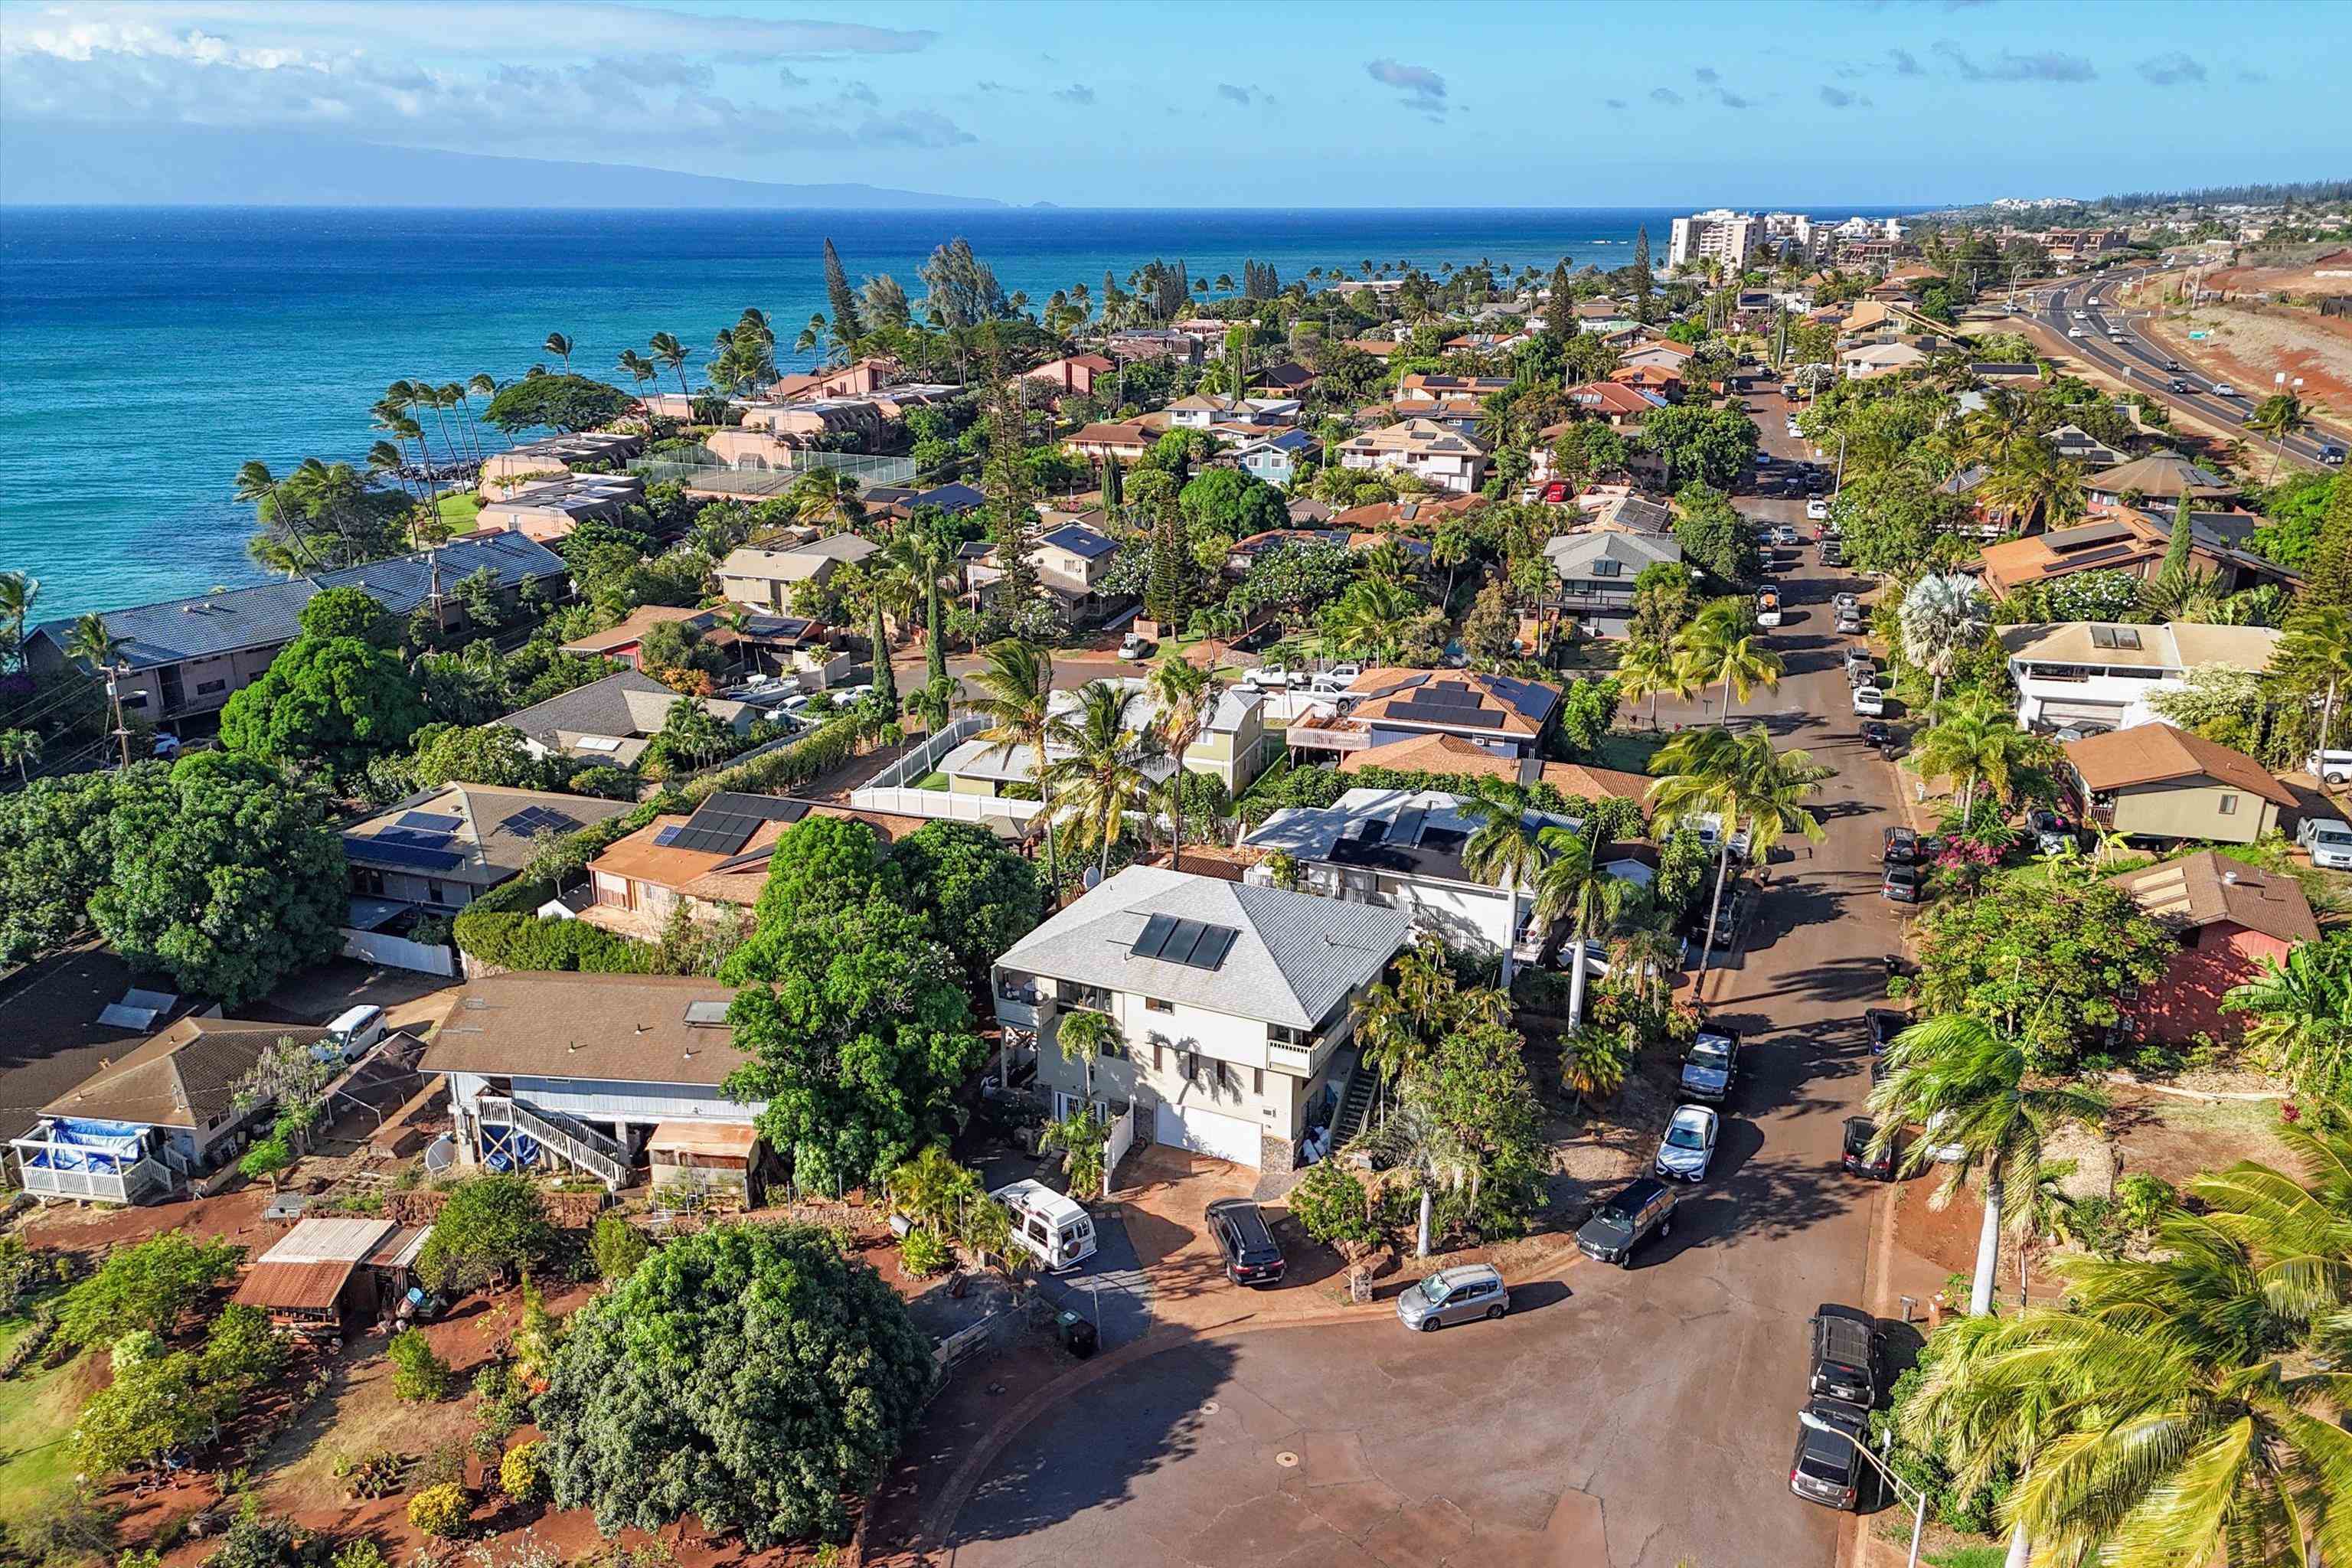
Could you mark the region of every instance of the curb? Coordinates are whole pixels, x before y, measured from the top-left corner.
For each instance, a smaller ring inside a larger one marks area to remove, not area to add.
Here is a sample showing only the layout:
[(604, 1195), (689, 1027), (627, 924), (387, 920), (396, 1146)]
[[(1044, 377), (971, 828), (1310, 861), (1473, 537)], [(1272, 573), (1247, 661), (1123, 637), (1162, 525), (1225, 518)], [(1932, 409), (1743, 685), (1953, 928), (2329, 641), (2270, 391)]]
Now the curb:
[[(1128, 1366), (1169, 1351), (1285, 1329), (1327, 1327), (1369, 1321), (1394, 1310), (1386, 1302), (1370, 1302), (1276, 1317), (1253, 1312), (1202, 1328), (1171, 1326), (1150, 1331), (1144, 1337), (1070, 1369), (1033, 1392), (997, 1421), (959, 1462), (939, 1497), (919, 1512), (914, 1538), (892, 1555), (928, 1563), (935, 1553), (950, 1550), (949, 1536), (958, 1515), (989, 1467), (1024, 1429), (1053, 1405)], [(1572, 1242), (1526, 1265), (1538, 1273), (1548, 1273), (1565, 1260), (1580, 1257)], [(1523, 1277), (1521, 1286), (1536, 1281)]]

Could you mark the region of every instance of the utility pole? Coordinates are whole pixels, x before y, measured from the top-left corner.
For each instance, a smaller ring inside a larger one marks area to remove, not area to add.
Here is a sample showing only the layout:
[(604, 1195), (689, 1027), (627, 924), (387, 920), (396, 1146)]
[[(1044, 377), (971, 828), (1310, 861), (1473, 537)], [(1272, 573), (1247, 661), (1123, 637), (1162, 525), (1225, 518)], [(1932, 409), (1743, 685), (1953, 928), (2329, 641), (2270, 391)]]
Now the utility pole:
[(114, 721), (113, 734), (118, 739), (121, 768), (127, 770), (131, 761), (128, 747), (130, 732), (123, 721), (118, 682), (119, 669), (110, 663), (106, 669), (106, 680), (109, 699), (112, 708)]

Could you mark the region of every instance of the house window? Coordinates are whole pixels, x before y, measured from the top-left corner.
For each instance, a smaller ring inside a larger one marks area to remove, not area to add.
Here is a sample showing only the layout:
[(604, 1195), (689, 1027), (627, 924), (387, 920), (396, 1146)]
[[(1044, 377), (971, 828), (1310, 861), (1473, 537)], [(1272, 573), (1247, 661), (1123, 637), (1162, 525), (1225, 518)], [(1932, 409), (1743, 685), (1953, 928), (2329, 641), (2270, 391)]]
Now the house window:
[(427, 889), (427, 901), (436, 905), (446, 902), (443, 886), (439, 881), (428, 879), (426, 886)]
[(1300, 1048), (1306, 1048), (1311, 1046), (1314, 1037), (1310, 1032), (1288, 1026), (1269, 1025), (1268, 1029), (1268, 1038), (1271, 1043)]
[(1591, 563), (1592, 574), (1597, 577), (1616, 577), (1622, 575), (1622, 563), (1615, 560), (1603, 558)]
[(147, 693), (139, 691), (121, 693), (121, 706), (127, 709), (145, 709), (149, 704), (149, 697)]
[(2236, 815), (2239, 798), (2235, 793), (2221, 795), (2218, 804), (2218, 813), (2225, 816)]
[(1145, 1009), (1150, 1012), (1164, 1014), (1172, 1014), (1174, 1010), (1172, 1003), (1163, 999), (1147, 996), (1144, 1000)]
[(200, 681), (196, 684), (195, 692), (197, 696), (206, 696), (219, 692), (225, 689), (227, 684), (226, 678), (205, 681)]

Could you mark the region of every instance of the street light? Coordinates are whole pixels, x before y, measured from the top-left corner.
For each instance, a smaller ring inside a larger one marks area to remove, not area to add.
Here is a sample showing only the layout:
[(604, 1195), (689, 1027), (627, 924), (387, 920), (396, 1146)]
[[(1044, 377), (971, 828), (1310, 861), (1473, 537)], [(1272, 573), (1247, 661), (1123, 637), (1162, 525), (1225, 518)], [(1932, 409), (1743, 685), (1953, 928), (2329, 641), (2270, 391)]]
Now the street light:
[[(1924, 1493), (1907, 1484), (1865, 1445), (1853, 1439), (1853, 1434), (1814, 1415), (1809, 1408), (1799, 1411), (1800, 1425), (1807, 1428), (1846, 1438), (1859, 1454), (1895, 1489), (1899, 1500), (1908, 1493), (1915, 1508), (1915, 1523), (1906, 1568), (1917, 1568), (1927, 1499)], [(1890, 1430), (1882, 1436), (1882, 1447), (1891, 1443), (1892, 1434)]]

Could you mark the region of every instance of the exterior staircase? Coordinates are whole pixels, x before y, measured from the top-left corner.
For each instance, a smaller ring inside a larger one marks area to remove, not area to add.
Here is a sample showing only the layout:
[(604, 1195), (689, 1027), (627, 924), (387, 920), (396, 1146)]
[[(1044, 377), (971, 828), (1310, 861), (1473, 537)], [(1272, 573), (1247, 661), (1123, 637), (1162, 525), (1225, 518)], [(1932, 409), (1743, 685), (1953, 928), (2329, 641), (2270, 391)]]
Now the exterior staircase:
[(501, 1097), (481, 1096), (478, 1103), (482, 1119), (487, 1123), (509, 1126), (530, 1135), (546, 1150), (600, 1178), (615, 1192), (628, 1184), (629, 1171), (625, 1152), (617, 1142), (564, 1113)]
[(1380, 1081), (1378, 1073), (1360, 1064), (1350, 1079), (1347, 1092), (1333, 1123), (1332, 1149), (1334, 1152), (1345, 1148), (1363, 1130), (1378, 1093)]

